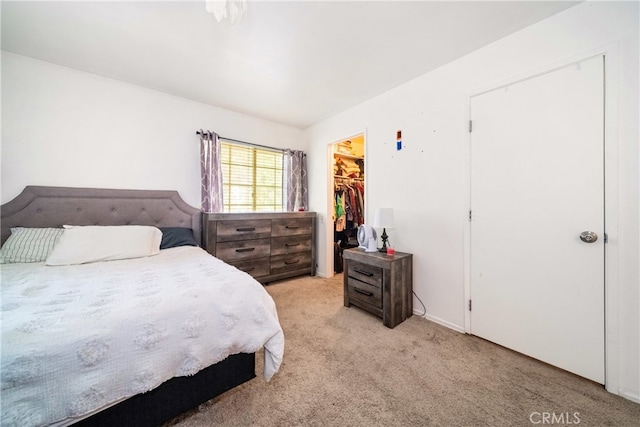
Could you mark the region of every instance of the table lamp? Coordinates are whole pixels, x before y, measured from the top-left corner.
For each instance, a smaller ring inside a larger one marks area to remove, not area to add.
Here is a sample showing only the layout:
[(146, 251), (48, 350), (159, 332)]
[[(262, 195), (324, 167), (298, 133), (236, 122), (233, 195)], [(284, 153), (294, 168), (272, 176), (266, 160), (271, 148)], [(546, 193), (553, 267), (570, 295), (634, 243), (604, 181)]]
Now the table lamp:
[(377, 228), (383, 228), (383, 232), (381, 237), (383, 244), (382, 248), (379, 249), (379, 252), (387, 253), (387, 247), (388, 237), (386, 233), (386, 228), (394, 228), (394, 219), (393, 208), (377, 208), (375, 212), (374, 221), (373, 226)]

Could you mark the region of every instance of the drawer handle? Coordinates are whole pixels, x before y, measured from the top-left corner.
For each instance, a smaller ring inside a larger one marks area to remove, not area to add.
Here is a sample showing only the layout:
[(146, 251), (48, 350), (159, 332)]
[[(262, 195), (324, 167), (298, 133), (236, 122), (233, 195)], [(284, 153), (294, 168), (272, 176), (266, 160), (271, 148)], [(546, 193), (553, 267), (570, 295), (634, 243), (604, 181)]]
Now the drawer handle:
[(299, 225), (286, 225), (285, 228), (288, 229), (296, 229), (300, 227)]
[(253, 266), (249, 267), (241, 268), (241, 270), (245, 272), (249, 272), (255, 270), (255, 268), (256, 267)]
[(369, 297), (373, 296), (373, 293), (371, 292), (362, 290), (358, 288), (355, 287), (353, 288), (355, 292), (362, 294)]
[(255, 250), (255, 248), (251, 247), (253, 248), (242, 248), (236, 249), (236, 252), (250, 252)]
[(293, 247), (298, 246), (301, 244), (299, 243), (286, 243), (285, 246), (288, 247)]
[(245, 228), (237, 228), (236, 231), (241, 232), (248, 232), (255, 231), (255, 227), (247, 227)]
[(289, 261), (285, 261), (285, 265), (289, 265), (299, 263), (299, 259), (294, 259), (296, 260)]
[(354, 268), (354, 270), (355, 272), (366, 276), (371, 277), (373, 276), (373, 273), (365, 271), (360, 270), (356, 268)]

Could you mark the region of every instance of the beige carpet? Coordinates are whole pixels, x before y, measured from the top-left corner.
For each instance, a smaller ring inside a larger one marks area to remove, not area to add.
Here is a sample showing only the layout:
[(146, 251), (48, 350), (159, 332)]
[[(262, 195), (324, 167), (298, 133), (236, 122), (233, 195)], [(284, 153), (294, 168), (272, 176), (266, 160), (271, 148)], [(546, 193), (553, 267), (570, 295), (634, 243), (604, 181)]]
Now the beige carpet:
[(274, 283), (265, 287), (275, 300), (286, 339), (285, 357), (279, 373), (268, 384), (261, 378), (262, 352), (257, 355), (257, 378), (208, 402), (169, 423), (178, 426), (292, 426), (521, 426), (544, 425), (615, 426), (640, 426), (640, 405), (606, 392), (602, 386), (475, 337), (461, 334), (414, 315), (393, 329), (385, 328), (379, 319), (355, 307), (344, 308), (341, 275), (331, 280), (307, 277)]

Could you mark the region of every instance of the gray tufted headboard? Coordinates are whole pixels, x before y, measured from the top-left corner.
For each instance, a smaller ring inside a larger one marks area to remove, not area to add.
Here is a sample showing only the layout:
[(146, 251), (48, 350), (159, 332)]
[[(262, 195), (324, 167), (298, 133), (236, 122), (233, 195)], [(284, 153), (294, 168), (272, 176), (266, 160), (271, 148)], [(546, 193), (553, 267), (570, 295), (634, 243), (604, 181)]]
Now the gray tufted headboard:
[(0, 207), (1, 225), (1, 242), (4, 243), (9, 236), (11, 227), (60, 227), (65, 224), (76, 225), (149, 225), (161, 227), (183, 227), (192, 228), (197, 242), (202, 246), (201, 225), (201, 211), (187, 204), (176, 191), (132, 190), (27, 186), (20, 195)]

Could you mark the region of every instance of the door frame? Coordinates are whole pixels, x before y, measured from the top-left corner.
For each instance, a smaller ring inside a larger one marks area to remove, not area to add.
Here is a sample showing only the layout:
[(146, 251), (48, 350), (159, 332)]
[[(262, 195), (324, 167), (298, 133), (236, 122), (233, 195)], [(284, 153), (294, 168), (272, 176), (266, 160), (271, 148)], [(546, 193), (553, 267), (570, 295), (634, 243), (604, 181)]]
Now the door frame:
[[(618, 234), (618, 144), (617, 125), (618, 49), (616, 43), (597, 48), (535, 68), (509, 79), (479, 88), (467, 97), (468, 121), (471, 117), (471, 98), (487, 92), (560, 69), (596, 56), (604, 56), (605, 69), (604, 74), (604, 182), (604, 227), (607, 239), (604, 258), (605, 275), (604, 280), (604, 303), (605, 335), (604, 339), (605, 355), (605, 389), (615, 394), (619, 394), (620, 377), (618, 370), (620, 353), (617, 345), (620, 325), (617, 319), (619, 290), (618, 275), (618, 252), (617, 248)], [(468, 308), (471, 297), (471, 222), (467, 219), (464, 226), (464, 300), (461, 307), (464, 312), (464, 331), (469, 334), (471, 330), (471, 314)], [(465, 203), (465, 217), (468, 217), (471, 206), (471, 133), (469, 133), (465, 151)]]
[(365, 189), (364, 198), (365, 216), (367, 216), (369, 211), (368, 206), (367, 187), (367, 159), (368, 155), (367, 132), (366, 128), (361, 131), (355, 132), (343, 137), (327, 143), (326, 148), (326, 159), (327, 181), (326, 186), (327, 190), (326, 199), (327, 207), (326, 214), (325, 231), (324, 235), (326, 252), (325, 256), (326, 264), (325, 278), (330, 278), (335, 275), (334, 266), (334, 234), (333, 221), (328, 221), (333, 217), (334, 199), (333, 201), (334, 193), (333, 154), (333, 146), (343, 141), (362, 135), (364, 140), (364, 164), (365, 172), (364, 185)]

